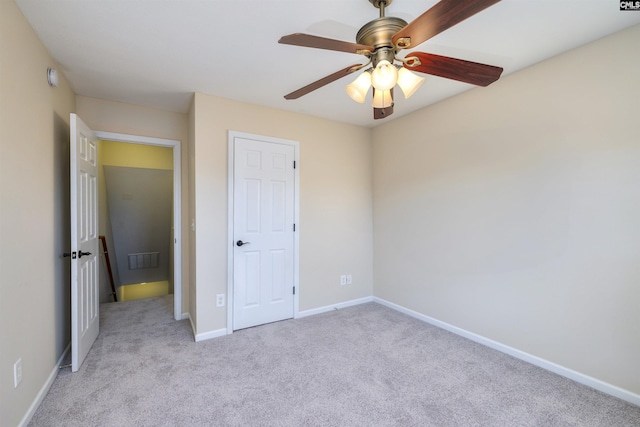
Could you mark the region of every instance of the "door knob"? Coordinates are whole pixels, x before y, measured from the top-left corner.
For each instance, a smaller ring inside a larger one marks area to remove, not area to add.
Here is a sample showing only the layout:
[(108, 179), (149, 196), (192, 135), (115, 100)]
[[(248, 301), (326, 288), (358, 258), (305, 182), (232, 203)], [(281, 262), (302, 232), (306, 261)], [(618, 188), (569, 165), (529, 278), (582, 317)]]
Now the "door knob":
[(85, 256), (91, 255), (91, 252), (87, 252), (79, 251), (78, 258), (82, 258), (80, 257)]
[(250, 244), (250, 242), (243, 242), (242, 240), (238, 240), (236, 243), (237, 246), (240, 247), (247, 244)]

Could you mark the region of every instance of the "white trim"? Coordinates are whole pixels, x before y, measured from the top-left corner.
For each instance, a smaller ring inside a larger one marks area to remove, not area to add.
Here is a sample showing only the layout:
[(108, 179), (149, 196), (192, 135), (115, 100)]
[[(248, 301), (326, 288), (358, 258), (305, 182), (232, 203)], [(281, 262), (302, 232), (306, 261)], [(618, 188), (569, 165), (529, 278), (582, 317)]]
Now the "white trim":
[[(314, 309), (306, 310), (297, 313), (294, 319), (298, 319), (324, 313), (353, 306), (375, 301), (373, 297), (364, 297), (362, 298), (356, 299)], [(195, 341), (198, 342), (227, 335), (234, 333), (230, 328), (220, 329), (199, 334), (195, 333), (196, 329), (189, 313), (185, 313), (184, 316), (189, 319), (195, 337)]]
[(28, 425), (36, 411), (48, 393), (60, 370), (60, 366), (71, 348), (71, 343), (69, 343), (53, 368), (51, 372), (24, 416), (18, 425), (20, 427)]
[(573, 370), (498, 342), (417, 312), (386, 300), (374, 296), (373, 301), (385, 306), (453, 333), (514, 357), (562, 376), (633, 404), (640, 406), (640, 395)]
[(294, 222), (296, 225), (296, 230), (294, 233), (294, 257), (293, 276), (295, 291), (294, 299), (293, 318), (298, 318), (300, 289), (299, 282), (299, 250), (300, 220), (300, 145), (298, 141), (277, 138), (235, 131), (228, 131), (228, 199), (227, 203), (228, 209), (228, 241), (227, 264), (227, 334), (233, 334), (233, 294), (234, 248), (233, 244), (234, 238), (233, 226), (234, 216), (234, 167), (235, 163), (234, 152), (234, 144), (235, 138), (240, 138), (280, 144), (289, 145), (294, 147), (294, 160), (296, 164), (294, 171)]
[(187, 312), (184, 313), (183, 312), (180, 320), (190, 320), (190, 314)]
[(195, 342), (199, 342), (207, 340), (224, 336), (228, 334), (227, 329), (220, 329), (203, 333), (197, 334), (196, 332), (196, 328), (190, 315), (190, 313), (183, 313), (183, 318), (189, 320), (193, 333)]
[(234, 216), (234, 178), (233, 180), (235, 159), (234, 152), (233, 138), (230, 131), (228, 137), (228, 165), (227, 169), (228, 193), (227, 205), (228, 209), (227, 220), (228, 218), (227, 232), (228, 236), (227, 255), (227, 293), (226, 298), (227, 330), (228, 334), (233, 334), (233, 303), (234, 305), (233, 290), (234, 260), (234, 251), (233, 244), (234, 234), (233, 230)]
[(207, 332), (198, 334), (195, 335), (195, 341), (198, 342), (215, 338), (218, 338), (224, 336), (228, 334), (228, 332), (226, 328), (222, 329), (220, 329)]
[(145, 145), (165, 146), (172, 147), (176, 145), (180, 145), (180, 140), (167, 139), (134, 135), (117, 133), (102, 131), (94, 131), (95, 135), (100, 139), (118, 142), (133, 143)]
[(331, 305), (303, 311), (298, 313), (298, 316), (295, 318), (301, 318), (315, 315), (327, 312), (361, 304), (368, 303), (374, 301), (374, 297), (365, 297), (357, 299), (343, 302)]
[(182, 307), (182, 207), (181, 184), (182, 180), (181, 163), (181, 141), (177, 140), (157, 138), (100, 131), (93, 131), (98, 139), (146, 145), (169, 147), (173, 149), (173, 206), (174, 252), (173, 280), (174, 288), (174, 316), (175, 320), (180, 320), (183, 318)]

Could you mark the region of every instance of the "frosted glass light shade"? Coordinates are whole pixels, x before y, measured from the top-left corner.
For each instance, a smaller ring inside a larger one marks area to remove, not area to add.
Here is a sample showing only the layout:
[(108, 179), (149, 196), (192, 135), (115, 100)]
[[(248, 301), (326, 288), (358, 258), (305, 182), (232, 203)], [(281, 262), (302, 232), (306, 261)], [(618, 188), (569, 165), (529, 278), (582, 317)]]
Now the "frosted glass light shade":
[(382, 91), (388, 90), (395, 86), (398, 76), (398, 71), (396, 67), (387, 60), (383, 60), (378, 63), (376, 67), (372, 73), (372, 83), (373, 87), (377, 90)]
[(352, 83), (344, 87), (347, 93), (354, 101), (359, 103), (363, 103), (366, 97), (368, 91), (371, 86), (371, 73), (366, 71), (359, 75)]
[(425, 79), (421, 77), (402, 67), (398, 71), (398, 76), (397, 83), (400, 87), (403, 92), (406, 99), (407, 99), (421, 86)]
[(385, 108), (389, 107), (393, 105), (393, 100), (391, 90), (374, 90), (374, 94), (372, 106), (375, 108)]

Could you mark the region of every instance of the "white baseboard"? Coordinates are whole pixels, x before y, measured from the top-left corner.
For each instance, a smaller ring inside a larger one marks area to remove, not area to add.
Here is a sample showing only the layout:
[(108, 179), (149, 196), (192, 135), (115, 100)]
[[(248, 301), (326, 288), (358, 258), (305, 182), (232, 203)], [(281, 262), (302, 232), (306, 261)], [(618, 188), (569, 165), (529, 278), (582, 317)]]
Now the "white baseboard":
[(222, 328), (224, 329), (220, 329), (207, 332), (198, 334), (195, 335), (195, 341), (198, 342), (215, 338), (221, 337), (227, 335), (227, 328)]
[(428, 316), (422, 314), (399, 305), (380, 298), (374, 297), (373, 301), (390, 308), (415, 318), (466, 338), (519, 359), (600, 391), (631, 403), (640, 406), (640, 395), (562, 366), (541, 358), (508, 346)]
[(184, 313), (182, 318), (188, 319), (190, 322), (195, 339), (195, 342), (198, 342), (219, 337), (227, 335), (227, 328), (207, 332), (198, 334), (195, 327), (192, 319), (189, 313)]
[[(365, 297), (358, 299), (352, 300), (318, 308), (299, 312), (293, 317), (296, 319), (332, 311), (333, 310), (361, 304), (373, 301), (373, 297)], [(227, 335), (234, 332), (230, 329), (220, 329), (204, 333), (198, 334), (195, 333), (195, 328), (192, 321), (191, 323), (194, 334), (196, 343), (197, 342)]]
[(180, 321), (181, 320), (185, 320), (189, 319), (190, 321), (190, 315), (187, 311), (187, 313), (182, 313)]
[(62, 362), (71, 348), (71, 343), (69, 343), (58, 360), (56, 364), (53, 368), (50, 374), (24, 416), (18, 425), (20, 427), (26, 426), (31, 420), (37, 409), (40, 405), (44, 399), (56, 378), (59, 372)]
[(306, 310), (299, 312), (295, 318), (301, 318), (319, 314), (331, 311), (336, 309), (340, 309), (361, 304), (370, 302), (374, 301), (374, 297), (365, 297), (357, 299), (317, 308), (315, 309)]

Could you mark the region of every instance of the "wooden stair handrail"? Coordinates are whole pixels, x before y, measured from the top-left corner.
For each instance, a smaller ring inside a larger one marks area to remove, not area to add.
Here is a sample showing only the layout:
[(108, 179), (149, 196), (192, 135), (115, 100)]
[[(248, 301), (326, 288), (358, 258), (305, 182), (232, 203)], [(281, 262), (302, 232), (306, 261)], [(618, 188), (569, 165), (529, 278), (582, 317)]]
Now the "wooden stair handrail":
[(113, 276), (108, 253), (107, 248), (106, 240), (104, 235), (100, 235), (99, 238), (101, 240), (102, 244), (103, 251), (105, 256), (105, 260), (106, 264), (112, 292), (111, 295), (113, 296), (114, 302), (118, 302)]

